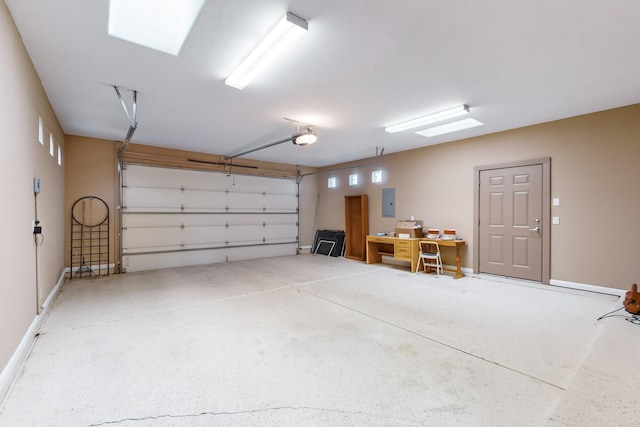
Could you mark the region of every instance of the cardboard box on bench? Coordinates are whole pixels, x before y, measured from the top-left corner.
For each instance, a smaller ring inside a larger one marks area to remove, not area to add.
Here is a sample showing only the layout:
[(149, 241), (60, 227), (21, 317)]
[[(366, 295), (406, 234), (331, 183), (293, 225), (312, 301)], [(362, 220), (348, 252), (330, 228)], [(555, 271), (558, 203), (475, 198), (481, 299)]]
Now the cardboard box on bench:
[(423, 225), (423, 221), (418, 221), (404, 220), (402, 221), (397, 221), (396, 228), (396, 237), (400, 237), (400, 234), (408, 234), (410, 238), (419, 238), (423, 237), (423, 233), (422, 229)]

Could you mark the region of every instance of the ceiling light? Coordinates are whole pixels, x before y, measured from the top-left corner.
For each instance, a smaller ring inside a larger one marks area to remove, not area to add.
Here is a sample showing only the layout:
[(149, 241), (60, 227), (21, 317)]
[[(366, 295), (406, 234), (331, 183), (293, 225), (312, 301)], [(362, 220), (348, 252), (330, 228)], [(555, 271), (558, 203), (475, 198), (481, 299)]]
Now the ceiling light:
[(424, 116), (400, 123), (386, 127), (385, 131), (389, 133), (394, 133), (426, 125), (440, 121), (469, 114), (469, 109), (466, 105), (462, 105), (449, 109), (425, 116)]
[(306, 132), (297, 134), (293, 136), (293, 143), (297, 145), (303, 146), (315, 143), (317, 141), (317, 137), (313, 131), (309, 128), (308, 128)]
[(285, 16), (265, 38), (233, 72), (225, 81), (225, 84), (241, 90), (245, 87), (260, 73), (308, 30), (308, 25), (307, 21), (289, 12)]
[(109, 12), (108, 35), (119, 38), (133, 43), (174, 55), (178, 55), (205, 0), (110, 0)]
[(465, 119), (449, 123), (426, 129), (421, 131), (415, 132), (417, 134), (428, 137), (432, 137), (448, 133), (450, 133), (466, 129), (484, 125), (483, 123), (471, 118)]

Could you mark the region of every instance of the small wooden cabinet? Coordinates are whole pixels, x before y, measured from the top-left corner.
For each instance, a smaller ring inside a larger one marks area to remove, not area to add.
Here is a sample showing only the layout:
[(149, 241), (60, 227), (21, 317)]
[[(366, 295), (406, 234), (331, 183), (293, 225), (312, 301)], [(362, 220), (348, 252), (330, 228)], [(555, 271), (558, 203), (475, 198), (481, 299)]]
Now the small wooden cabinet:
[(366, 257), (366, 237), (369, 231), (368, 204), (368, 196), (366, 195), (345, 196), (345, 257), (353, 259), (365, 261)]
[(412, 248), (412, 241), (408, 240), (396, 240), (394, 247), (394, 258), (399, 260), (410, 261), (411, 263), (413, 257)]

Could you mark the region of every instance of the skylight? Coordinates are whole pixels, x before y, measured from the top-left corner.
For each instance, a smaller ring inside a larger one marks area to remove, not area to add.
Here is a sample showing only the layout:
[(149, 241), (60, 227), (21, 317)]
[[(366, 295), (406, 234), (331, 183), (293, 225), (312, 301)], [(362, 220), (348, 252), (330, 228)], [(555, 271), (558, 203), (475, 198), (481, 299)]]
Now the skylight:
[(108, 34), (127, 41), (176, 56), (178, 55), (205, 0), (110, 0)]

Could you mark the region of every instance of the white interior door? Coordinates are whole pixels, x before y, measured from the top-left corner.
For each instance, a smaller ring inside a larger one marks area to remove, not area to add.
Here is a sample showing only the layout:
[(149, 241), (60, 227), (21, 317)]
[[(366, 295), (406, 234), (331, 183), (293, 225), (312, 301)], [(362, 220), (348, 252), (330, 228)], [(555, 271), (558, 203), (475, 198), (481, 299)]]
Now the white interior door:
[(204, 264), (296, 254), (298, 245), (298, 189), (296, 180), (239, 175), (229, 176), (223, 173), (195, 171), (136, 165), (125, 165), (123, 172), (123, 248), (123, 271), (138, 271), (162, 268)]

